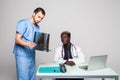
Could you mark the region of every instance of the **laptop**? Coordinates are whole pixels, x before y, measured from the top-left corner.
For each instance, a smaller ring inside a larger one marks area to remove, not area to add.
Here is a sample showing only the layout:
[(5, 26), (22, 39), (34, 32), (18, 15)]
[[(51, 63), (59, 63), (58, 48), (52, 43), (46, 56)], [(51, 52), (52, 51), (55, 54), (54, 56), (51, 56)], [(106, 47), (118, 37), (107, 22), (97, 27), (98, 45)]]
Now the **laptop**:
[(89, 61), (88, 65), (79, 66), (79, 68), (90, 71), (91, 70), (97, 70), (102, 69), (106, 67), (106, 62), (108, 55), (100, 55), (98, 56), (91, 56)]

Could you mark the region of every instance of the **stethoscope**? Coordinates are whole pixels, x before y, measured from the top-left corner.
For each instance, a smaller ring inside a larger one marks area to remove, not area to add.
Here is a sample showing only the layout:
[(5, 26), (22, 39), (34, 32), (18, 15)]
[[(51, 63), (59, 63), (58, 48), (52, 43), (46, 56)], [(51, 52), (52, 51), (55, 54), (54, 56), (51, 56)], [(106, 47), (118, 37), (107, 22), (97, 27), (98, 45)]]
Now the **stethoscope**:
[[(74, 46), (71, 42), (71, 54), (73, 52), (73, 48), (75, 48), (75, 51), (77, 55), (73, 57), (75, 57), (78, 58), (78, 54), (76, 50), (77, 50), (75, 46), (75, 44)], [(62, 44), (62, 48), (61, 53), (63, 59), (64, 57), (63, 53), (64, 49), (64, 46)], [(73, 56), (73, 54), (71, 55)]]

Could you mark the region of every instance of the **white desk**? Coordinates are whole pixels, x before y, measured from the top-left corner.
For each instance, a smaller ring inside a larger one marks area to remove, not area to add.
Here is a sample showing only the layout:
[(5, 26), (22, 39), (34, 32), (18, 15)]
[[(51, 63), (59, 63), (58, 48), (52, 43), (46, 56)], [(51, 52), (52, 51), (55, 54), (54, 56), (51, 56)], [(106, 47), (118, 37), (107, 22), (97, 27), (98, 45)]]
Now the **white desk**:
[[(39, 73), (37, 69), (37, 73), (36, 76), (37, 80), (41, 80), (43, 78), (101, 78), (103, 80), (106, 78), (114, 78), (114, 80), (119, 80), (119, 75), (114, 71), (110, 68), (108, 67), (105, 68), (100, 70), (90, 71), (86, 71), (82, 69), (81, 69), (77, 66), (71, 66), (73, 67), (69, 66), (66, 66), (67, 70), (67, 72), (65, 73)], [(50, 63), (48, 64), (42, 64), (39, 66), (43, 67), (43, 66), (47, 67), (51, 66), (55, 66), (56, 64), (51, 63), (53, 64)]]

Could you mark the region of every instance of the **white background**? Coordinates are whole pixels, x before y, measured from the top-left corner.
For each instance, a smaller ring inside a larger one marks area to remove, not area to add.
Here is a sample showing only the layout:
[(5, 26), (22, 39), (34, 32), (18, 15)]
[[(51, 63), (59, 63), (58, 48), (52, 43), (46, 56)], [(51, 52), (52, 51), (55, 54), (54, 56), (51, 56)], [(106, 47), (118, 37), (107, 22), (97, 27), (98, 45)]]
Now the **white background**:
[(108, 55), (107, 66), (111, 67), (113, 69), (119, 74), (120, 74), (120, 62), (119, 64), (120, 58), (120, 0), (0, 0), (0, 80), (16, 80), (16, 69), (15, 58), (13, 54), (12, 53), (14, 44), (16, 23), (21, 19), (27, 18), (31, 17), (33, 10), (37, 7), (42, 7), (46, 10), (46, 15), (42, 22), (39, 24), (41, 27), (41, 32), (45, 32), (50, 33), (50, 49), (53, 51), (48, 53), (46, 52), (37, 51), (36, 60), (37, 69), (40, 63), (47, 63), (52, 62), (53, 58), (53, 54), (56, 48), (61, 45), (60, 35), (62, 31), (70, 31), (72, 35), (72, 39), (71, 40), (73, 44), (76, 44), (80, 46), (85, 55), (86, 61), (87, 63), (88, 61), (90, 56), (97, 55), (106, 54)]

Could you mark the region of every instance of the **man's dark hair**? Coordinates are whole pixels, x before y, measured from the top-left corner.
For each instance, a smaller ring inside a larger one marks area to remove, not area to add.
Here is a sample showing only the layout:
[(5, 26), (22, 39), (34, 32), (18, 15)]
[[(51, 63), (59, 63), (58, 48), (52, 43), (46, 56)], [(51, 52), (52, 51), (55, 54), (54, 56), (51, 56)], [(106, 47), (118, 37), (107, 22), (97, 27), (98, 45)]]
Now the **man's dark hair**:
[(68, 35), (69, 39), (71, 37), (71, 33), (69, 31), (65, 31), (61, 33), (61, 38), (64, 34)]
[(45, 10), (43, 8), (39, 7), (35, 9), (34, 12), (36, 15), (39, 11), (40, 12), (44, 15), (45, 15)]

